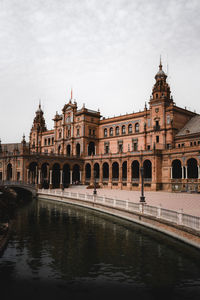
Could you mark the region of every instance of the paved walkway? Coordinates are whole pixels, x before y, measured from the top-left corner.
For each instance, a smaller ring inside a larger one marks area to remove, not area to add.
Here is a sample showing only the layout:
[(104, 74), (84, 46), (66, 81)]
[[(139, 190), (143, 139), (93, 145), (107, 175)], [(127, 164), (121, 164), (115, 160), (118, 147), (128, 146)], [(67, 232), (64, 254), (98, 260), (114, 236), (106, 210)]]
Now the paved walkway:
[[(182, 193), (173, 193), (161, 191), (153, 192), (147, 191), (149, 192), (144, 192), (147, 205), (157, 206), (161, 205), (163, 208), (177, 211), (182, 209), (184, 213), (200, 217), (200, 194)], [(137, 203), (140, 199), (140, 191), (131, 191), (111, 189), (97, 189), (97, 195), (109, 197), (118, 199), (127, 200)], [(93, 189), (86, 189), (86, 186), (73, 186), (65, 190), (67, 191), (80, 192), (84, 193), (93, 194)]]

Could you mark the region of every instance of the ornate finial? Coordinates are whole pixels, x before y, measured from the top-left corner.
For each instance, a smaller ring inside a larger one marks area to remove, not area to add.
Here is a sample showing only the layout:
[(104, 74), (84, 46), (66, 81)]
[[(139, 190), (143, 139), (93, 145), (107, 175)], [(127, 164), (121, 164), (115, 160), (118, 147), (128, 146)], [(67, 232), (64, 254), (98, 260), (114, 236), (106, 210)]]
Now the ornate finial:
[(147, 105), (145, 100), (145, 110), (147, 110)]
[(160, 57), (160, 62), (159, 69), (162, 70), (162, 65), (161, 58), (161, 54)]
[(70, 98), (72, 101), (73, 97), (73, 91), (71, 87), (71, 98)]
[(41, 109), (41, 99), (39, 99), (39, 109)]

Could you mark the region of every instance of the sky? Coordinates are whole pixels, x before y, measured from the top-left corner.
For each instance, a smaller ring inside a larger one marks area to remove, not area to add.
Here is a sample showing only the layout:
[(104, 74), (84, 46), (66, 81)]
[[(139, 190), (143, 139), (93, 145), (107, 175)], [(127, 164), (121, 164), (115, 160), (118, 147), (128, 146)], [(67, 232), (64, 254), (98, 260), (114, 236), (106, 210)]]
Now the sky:
[(86, 108), (97, 110), (106, 118), (144, 110), (145, 100), (148, 105), (161, 55), (164, 70), (168, 75), (168, 81), (176, 105), (200, 113), (200, 57), (199, 53), (200, 45), (200, 0), (194, 0), (63, 0), (0, 0), (0, 138), (2, 143), (10, 143), (21, 142), (23, 133), (28, 141), (31, 127), (40, 100), (48, 130), (53, 128), (53, 118), (56, 112), (61, 113), (63, 107), (69, 100), (72, 87), (73, 91), (73, 97), (77, 102), (79, 109), (85, 104)]

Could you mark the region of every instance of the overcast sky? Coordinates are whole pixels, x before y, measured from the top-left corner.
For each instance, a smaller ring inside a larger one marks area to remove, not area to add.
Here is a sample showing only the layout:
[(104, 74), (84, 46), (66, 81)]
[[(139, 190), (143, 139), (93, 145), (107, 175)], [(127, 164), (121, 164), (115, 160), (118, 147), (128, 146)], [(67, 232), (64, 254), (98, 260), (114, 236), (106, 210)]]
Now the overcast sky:
[(15, 142), (20, 142), (24, 132), (28, 142), (29, 134), (40, 98), (48, 129), (52, 129), (53, 125), (52, 119), (56, 112), (60, 113), (65, 103), (69, 100), (71, 86), (73, 90), (73, 95), (80, 109), (84, 102), (86, 107), (95, 110), (99, 108), (102, 115), (108, 117), (139, 111), (144, 109), (145, 100), (148, 104), (154, 82), (154, 77), (158, 69), (160, 55), (162, 56), (163, 68), (169, 74), (168, 79), (176, 105), (188, 108), (200, 114), (200, 18), (200, 0), (194, 0), (84, 0), (0, 0), (0, 136), (2, 143)]

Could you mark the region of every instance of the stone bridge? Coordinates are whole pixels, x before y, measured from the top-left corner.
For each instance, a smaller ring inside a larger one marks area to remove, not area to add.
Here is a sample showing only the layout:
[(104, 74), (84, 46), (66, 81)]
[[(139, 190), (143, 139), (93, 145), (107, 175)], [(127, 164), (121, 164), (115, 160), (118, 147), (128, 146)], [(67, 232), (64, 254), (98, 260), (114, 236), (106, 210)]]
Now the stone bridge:
[(23, 190), (27, 191), (31, 193), (33, 197), (36, 197), (37, 193), (37, 185), (33, 184), (31, 184), (21, 181), (10, 181), (6, 180), (8, 181), (0, 181), (0, 187), (7, 187), (12, 188), (17, 191), (18, 190)]

